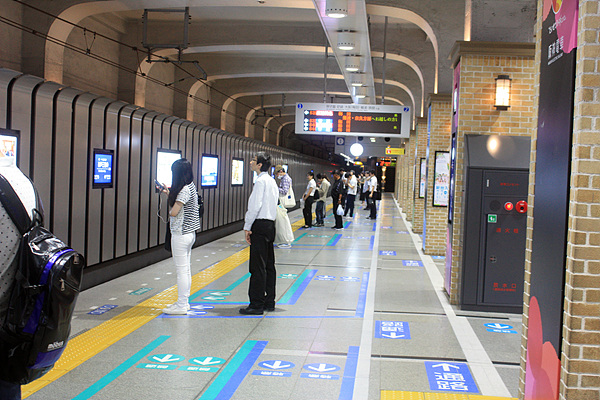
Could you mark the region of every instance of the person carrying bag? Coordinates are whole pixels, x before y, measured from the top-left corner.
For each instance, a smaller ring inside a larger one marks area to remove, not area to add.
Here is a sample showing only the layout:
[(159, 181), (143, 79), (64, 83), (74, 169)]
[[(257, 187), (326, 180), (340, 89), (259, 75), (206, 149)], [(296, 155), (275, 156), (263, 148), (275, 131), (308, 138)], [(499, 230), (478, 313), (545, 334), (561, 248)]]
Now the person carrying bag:
[(292, 185), (292, 180), (290, 176), (286, 173), (282, 165), (277, 165), (275, 168), (275, 175), (280, 181), (278, 188), (279, 192), (279, 202), (283, 207), (288, 208), (293, 208), (296, 206), (296, 202)]

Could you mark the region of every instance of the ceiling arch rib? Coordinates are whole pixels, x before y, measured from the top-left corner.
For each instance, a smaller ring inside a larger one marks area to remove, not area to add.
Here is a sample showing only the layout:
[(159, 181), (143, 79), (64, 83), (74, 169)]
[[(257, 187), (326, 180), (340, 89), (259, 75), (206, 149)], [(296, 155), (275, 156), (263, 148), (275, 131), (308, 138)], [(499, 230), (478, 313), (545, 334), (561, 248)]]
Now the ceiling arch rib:
[(367, 14), (401, 19), (412, 23), (418, 26), (422, 30), (423, 30), (431, 42), (433, 47), (435, 58), (434, 85), (434, 93), (438, 92), (439, 50), (439, 46), (437, 37), (432, 27), (424, 18), (412, 11), (394, 7), (375, 5), (367, 5)]

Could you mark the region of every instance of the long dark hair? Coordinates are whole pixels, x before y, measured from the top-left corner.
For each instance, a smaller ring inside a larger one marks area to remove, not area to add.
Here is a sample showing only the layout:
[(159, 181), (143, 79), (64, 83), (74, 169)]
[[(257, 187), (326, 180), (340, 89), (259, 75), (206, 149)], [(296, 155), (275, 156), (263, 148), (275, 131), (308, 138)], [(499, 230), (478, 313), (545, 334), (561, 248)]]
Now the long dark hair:
[(168, 201), (169, 206), (173, 206), (179, 193), (183, 187), (193, 182), (193, 172), (191, 164), (187, 159), (183, 158), (174, 162), (171, 167), (172, 175), (172, 185), (169, 192)]

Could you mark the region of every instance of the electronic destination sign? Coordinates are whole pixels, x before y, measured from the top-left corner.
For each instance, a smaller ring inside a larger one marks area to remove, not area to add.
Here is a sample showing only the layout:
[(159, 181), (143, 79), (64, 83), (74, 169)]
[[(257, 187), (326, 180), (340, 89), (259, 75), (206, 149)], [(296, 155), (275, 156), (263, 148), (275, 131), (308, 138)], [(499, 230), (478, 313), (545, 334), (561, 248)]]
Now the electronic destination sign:
[(402, 106), (369, 105), (365, 104), (334, 104), (312, 103), (297, 103), (296, 109), (295, 134), (302, 134), (364, 136), (397, 137), (408, 138), (410, 131), (410, 107)]

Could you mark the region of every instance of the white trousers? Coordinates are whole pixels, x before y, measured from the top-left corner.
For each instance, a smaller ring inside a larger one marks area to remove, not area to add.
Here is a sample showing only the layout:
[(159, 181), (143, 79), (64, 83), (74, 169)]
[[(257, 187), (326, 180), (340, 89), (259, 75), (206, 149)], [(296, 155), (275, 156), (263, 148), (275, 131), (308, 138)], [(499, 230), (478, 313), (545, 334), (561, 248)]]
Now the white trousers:
[(173, 234), (171, 238), (172, 255), (176, 269), (178, 290), (178, 296), (177, 305), (183, 307), (187, 307), (191, 288), (191, 251), (196, 237), (195, 233), (189, 233), (184, 235), (177, 235)]

